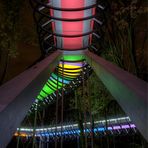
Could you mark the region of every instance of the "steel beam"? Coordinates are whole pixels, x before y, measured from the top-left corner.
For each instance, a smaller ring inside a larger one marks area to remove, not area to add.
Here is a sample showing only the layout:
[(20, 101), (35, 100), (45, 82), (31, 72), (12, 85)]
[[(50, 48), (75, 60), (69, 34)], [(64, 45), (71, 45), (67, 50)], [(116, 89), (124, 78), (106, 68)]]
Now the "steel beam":
[(57, 63), (60, 58), (61, 53), (60, 51), (56, 51), (45, 59), (29, 69), (19, 75), (2, 86), (0, 88), (0, 148), (5, 148), (11, 139), (16, 130), (20, 125), (35, 99), (38, 94), (49, 77), (50, 74), (53, 70), (57, 64)]
[(147, 95), (148, 86), (146, 82), (137, 78), (137, 77), (127, 72), (113, 64), (92, 53), (88, 51), (84, 52), (87, 61), (93, 69), (97, 75), (112, 95), (118, 102), (119, 104), (135, 124), (138, 129), (146, 140), (148, 141), (148, 93)]

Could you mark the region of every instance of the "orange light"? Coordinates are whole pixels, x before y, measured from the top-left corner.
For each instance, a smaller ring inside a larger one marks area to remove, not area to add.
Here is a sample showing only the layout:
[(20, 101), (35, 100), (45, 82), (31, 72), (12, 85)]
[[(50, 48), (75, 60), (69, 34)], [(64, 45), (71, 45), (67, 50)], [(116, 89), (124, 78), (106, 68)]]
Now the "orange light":
[(27, 134), (22, 132), (20, 133), (17, 132), (13, 135), (17, 137), (18, 136), (23, 137), (27, 137)]

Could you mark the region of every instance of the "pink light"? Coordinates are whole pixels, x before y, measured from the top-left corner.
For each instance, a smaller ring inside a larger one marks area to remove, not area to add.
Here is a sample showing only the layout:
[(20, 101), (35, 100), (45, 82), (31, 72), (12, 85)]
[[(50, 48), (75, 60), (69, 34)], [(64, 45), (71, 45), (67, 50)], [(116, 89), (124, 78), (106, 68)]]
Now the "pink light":
[[(52, 26), (53, 33), (55, 30), (55, 22), (51, 22)], [(53, 9), (50, 9), (50, 15), (53, 16), (54, 16), (54, 12)], [(56, 37), (54, 35), (54, 42), (56, 45)], [(47, 1), (50, 3), (50, 0)]]
[[(75, 22), (64, 22), (63, 20), (62, 24), (63, 34), (67, 35), (71, 35), (82, 34), (83, 32), (83, 21)], [(75, 37), (73, 38), (63, 38), (63, 48), (69, 49), (73, 49), (82, 48), (83, 46), (83, 42), (82, 37)], [(84, 7), (84, 0), (61, 0), (61, 7), (64, 8), (79, 8)], [(74, 12), (76, 11), (70, 12), (64, 12), (63, 10), (62, 14), (62, 18), (83, 18), (84, 16), (84, 11), (80, 11)]]
[[(94, 20), (92, 20), (91, 23), (91, 30), (93, 30), (94, 22)], [(92, 8), (92, 15), (96, 14), (95, 13), (96, 8)], [(92, 33), (90, 36), (90, 40), (89, 41), (91, 45), (92, 39)]]
[[(53, 23), (52, 21), (52, 28), (53, 32), (65, 35), (82, 35), (92, 30), (93, 30), (94, 22), (93, 20), (77, 21), (57, 21), (55, 19)], [(76, 49), (80, 49), (84, 47), (88, 46), (88, 44), (91, 44), (92, 36), (93, 35), (87, 35), (89, 36), (71, 37), (58, 37), (54, 36), (54, 44), (55, 44), (60, 48), (62, 48), (70, 50)], [(50, 15), (55, 17), (69, 19), (79, 19), (87, 17), (85, 16), (90, 16), (95, 14), (95, 8), (90, 8), (91, 11), (87, 10), (73, 11), (68, 11), (52, 10), (51, 8), (50, 13)], [(53, 7), (55, 4), (55, 7), (72, 9), (83, 8), (89, 5), (92, 5), (90, 4), (94, 2), (92, 0), (92, 2), (88, 0), (55, 0), (53, 3)], [(47, 1), (50, 2), (50, 0)]]

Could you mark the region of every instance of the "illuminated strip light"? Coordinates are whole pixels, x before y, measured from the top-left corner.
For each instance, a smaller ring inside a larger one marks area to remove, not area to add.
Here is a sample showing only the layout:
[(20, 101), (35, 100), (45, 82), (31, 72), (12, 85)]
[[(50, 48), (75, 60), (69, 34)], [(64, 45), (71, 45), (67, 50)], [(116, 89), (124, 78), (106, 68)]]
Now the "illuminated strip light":
[(14, 136), (27, 137), (29, 135), (25, 133), (20, 133), (16, 132), (14, 135)]
[(65, 75), (69, 76), (73, 76), (75, 78), (81, 73), (79, 72), (75, 73), (69, 72), (65, 72), (64, 70), (63, 74), (60, 70), (59, 73), (59, 74), (63, 75), (67, 76)]
[[(71, 80), (66, 80), (65, 78), (63, 81), (62, 78), (60, 76), (58, 76), (58, 80), (59, 80), (59, 82), (61, 82), (62, 83), (62, 80), (65, 84), (69, 84)], [(51, 78), (54, 79), (54, 80), (57, 79), (57, 75), (56, 75), (52, 73), (52, 77)], [(55, 79), (54, 78), (55, 78)]]
[(45, 41), (51, 37), (52, 37), (52, 35), (48, 35), (48, 36), (44, 38), (44, 42)]
[(99, 20), (95, 18), (94, 17), (94, 21), (95, 21), (100, 25), (101, 25), (103, 24), (104, 23)]
[(70, 68), (74, 69), (77, 69), (82, 67), (82, 63), (73, 63), (75, 64), (71, 63), (66, 63), (62, 66), (60, 63), (59, 66), (60, 68), (64, 68), (62, 67), (72, 69)]
[[(63, 55), (63, 58), (61, 58), (65, 61), (71, 62), (74, 61), (74, 62), (79, 61), (83, 61), (84, 60), (84, 56), (82, 55)], [(72, 52), (72, 51), (71, 50), (71, 52)]]
[(72, 79), (72, 80), (76, 79), (78, 75), (76, 76), (65, 74), (64, 73), (63, 77)]
[[(52, 77), (50, 77), (50, 81), (51, 80), (56, 83), (58, 82)], [(61, 81), (59, 79), (58, 84), (59, 85), (63, 86), (62, 85), (62, 78)], [(69, 84), (69, 81), (63, 80), (64, 85), (65, 84)]]
[[(113, 122), (117, 122), (115, 123), (120, 122), (126, 122), (124, 121), (129, 122), (131, 121), (129, 117), (120, 117), (122, 118), (118, 118), (108, 119), (107, 121), (108, 123)], [(42, 131), (51, 130), (55, 130), (57, 128), (57, 129), (61, 129), (61, 126), (57, 126), (57, 127), (53, 127), (41, 128), (37, 128), (36, 131)], [(63, 128), (69, 128), (73, 127), (77, 128), (78, 126), (78, 124), (72, 124), (68, 125), (64, 125)], [(23, 131), (33, 131), (33, 129), (31, 128), (19, 128), (21, 129), (17, 128), (17, 131), (20, 131), (18, 130)], [(101, 121), (96, 121), (93, 123), (97, 124), (101, 123), (101, 124), (106, 122), (106, 120), (99, 120)], [(86, 122), (86, 125), (90, 125), (90, 122)]]
[(47, 25), (53, 21), (51, 20), (50, 20), (46, 22), (41, 26), (43, 27)]
[[(59, 86), (58, 84), (58, 89), (61, 89), (62, 87), (62, 82), (64, 83), (63, 86), (65, 86), (65, 85), (70, 83), (70, 81), (74, 80), (79, 74), (80, 76), (80, 74), (82, 67), (82, 62), (73, 61), (73, 62), (70, 61), (69, 63), (68, 61), (64, 62), (60, 61), (59, 64), (60, 69), (58, 73), (58, 77), (57, 74), (53, 73), (51, 75), (41, 91), (40, 90), (40, 94), (37, 97), (37, 99), (42, 100), (47, 97), (53, 93), (57, 90), (57, 78), (59, 82), (58, 81)], [(65, 56), (62, 58), (66, 58), (65, 57), (69, 59), (71, 57), (69, 56)], [(76, 58), (80, 58), (82, 56), (75, 56)], [(65, 68), (65, 70), (63, 69), (61, 68)]]
[[(57, 81), (52, 77), (51, 76), (49, 80), (53, 82), (53, 83), (57, 85)], [(58, 84), (60, 87), (66, 84), (63, 82), (63, 84), (59, 81), (58, 80)]]
[(64, 66), (66, 64), (75, 66), (76, 65), (81, 67), (82, 66), (82, 62), (78, 62), (75, 60), (74, 62), (70, 61), (66, 61), (60, 62), (62, 61), (59, 62), (61, 66), (64, 62)]
[[(43, 136), (51, 136), (58, 135), (56, 136), (63, 135), (67, 135), (80, 134), (80, 130), (76, 129), (78, 130), (72, 129), (69, 130), (61, 132), (56, 132), (58, 133), (54, 132), (49, 132), (51, 133), (47, 132), (46, 134), (46, 131), (42, 133), (43, 132), (36, 134), (36, 136), (40, 136), (38, 137)], [(119, 130), (126, 129), (135, 128), (137, 127), (133, 124), (126, 124), (122, 125), (118, 126), (119, 125), (115, 126), (114, 126), (111, 127), (110, 125), (107, 129), (108, 130)], [(94, 128), (94, 132), (102, 132), (106, 131), (106, 129), (105, 127), (97, 127), (99, 128)], [(84, 133), (90, 133), (90, 129), (84, 129)]]
[(71, 68), (69, 69), (81, 68), (82, 66), (77, 65), (77, 62), (76, 65), (73, 65), (69, 63), (70, 64), (64, 64), (63, 67), (61, 67), (63, 66), (59, 64), (59, 65), (60, 68), (68, 68), (66, 69)]
[[(40, 11), (43, 10), (45, 7), (46, 6), (43, 6), (37, 9)], [(45, 4), (48, 6), (49, 6), (52, 4), (50, 3)]]
[[(79, 69), (72, 69), (74, 70), (70, 69), (64, 69), (64, 72), (69, 72), (72, 73), (70, 72), (75, 73), (79, 73), (83, 70), (81, 68)], [(59, 71), (62, 71), (62, 69), (59, 69)]]
[[(60, 81), (64, 78), (62, 78), (63, 76), (58, 75), (58, 79), (61, 83), (63, 81)], [(71, 78), (64, 77), (65, 80), (69, 81), (70, 84), (70, 81), (74, 80)], [(54, 74), (54, 77), (57, 81), (57, 75)]]
[[(52, 136), (71, 135), (80, 134), (80, 130), (78, 129), (71, 129), (64, 131), (60, 132), (62, 131), (55, 132), (46, 130), (47, 131), (41, 131), (40, 133), (36, 133), (35, 136), (38, 137), (42, 136), (42, 137), (46, 136), (50, 136), (54, 137)], [(116, 130), (129, 129), (133, 128), (133, 129), (137, 127), (133, 124), (124, 124), (122, 125), (118, 126), (120, 125), (112, 126), (113, 127), (109, 126), (108, 125), (107, 130), (111, 131)], [(106, 130), (106, 128), (104, 127), (98, 127), (94, 128), (94, 130), (95, 134), (97, 132), (105, 132)], [(22, 137), (27, 136), (32, 136), (32, 134), (25, 133), (21, 133), (21, 130), (20, 133), (21, 134), (15, 133), (14, 137), (15, 136), (24, 136)], [(90, 129), (84, 129), (84, 133), (89, 133), (91, 132)], [(32, 131), (33, 133), (33, 130)]]
[(59, 73), (62, 73), (73, 74), (71, 73), (76, 74), (82, 72), (82, 68), (80, 69), (75, 69), (77, 70), (73, 69), (75, 70), (71, 69), (64, 69), (66, 70), (59, 69)]
[(101, 5), (98, 5), (99, 8), (103, 10), (106, 8)]

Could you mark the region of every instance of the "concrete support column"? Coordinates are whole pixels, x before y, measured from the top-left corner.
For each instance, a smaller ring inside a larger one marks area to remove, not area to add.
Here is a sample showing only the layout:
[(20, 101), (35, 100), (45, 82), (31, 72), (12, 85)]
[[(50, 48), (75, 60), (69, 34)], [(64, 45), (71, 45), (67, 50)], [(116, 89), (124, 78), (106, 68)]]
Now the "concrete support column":
[(92, 53), (88, 51), (84, 52), (87, 61), (101, 80), (112, 95), (115, 98), (126, 113), (131, 119), (135, 124), (138, 129), (146, 140), (148, 141), (148, 95), (147, 90), (148, 92), (148, 86), (146, 82), (137, 78), (137, 77), (127, 72), (113, 64)]
[(56, 51), (45, 59), (29, 69), (19, 75), (2, 86), (0, 88), (0, 148), (6, 148), (7, 144), (8, 144), (17, 128), (18, 127), (19, 127), (22, 121), (30, 108), (36, 97), (49, 77), (51, 73), (57, 64), (58, 61), (60, 57), (61, 53), (60, 51)]

